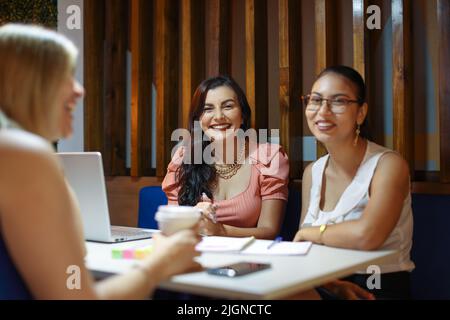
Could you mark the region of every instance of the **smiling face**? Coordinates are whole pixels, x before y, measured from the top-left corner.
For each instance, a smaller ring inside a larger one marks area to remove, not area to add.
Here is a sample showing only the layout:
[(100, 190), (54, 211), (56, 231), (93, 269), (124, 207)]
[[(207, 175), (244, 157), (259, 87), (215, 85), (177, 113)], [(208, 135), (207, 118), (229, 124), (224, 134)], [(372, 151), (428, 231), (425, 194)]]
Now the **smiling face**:
[(236, 130), (240, 128), (243, 120), (241, 108), (238, 101), (236, 93), (229, 86), (220, 86), (208, 91), (206, 97), (203, 112), (199, 119), (202, 130), (208, 136), (216, 141), (219, 140), (223, 140)]
[(57, 107), (61, 109), (59, 109), (59, 114), (58, 118), (59, 120), (57, 138), (68, 138), (72, 135), (73, 131), (73, 113), (76, 107), (76, 105), (79, 99), (84, 96), (84, 89), (82, 85), (70, 75), (71, 76), (67, 77), (62, 86), (57, 103)]
[[(305, 113), (309, 127), (316, 139), (325, 144), (340, 141), (354, 141), (356, 125), (363, 122), (367, 112), (367, 104), (360, 106), (355, 103), (349, 103), (346, 107), (345, 112), (338, 114), (331, 113), (330, 106), (323, 102), (318, 111), (310, 111), (306, 108)], [(350, 100), (358, 100), (356, 86), (348, 79), (340, 75), (333, 73), (328, 73), (321, 77), (314, 84), (311, 93), (311, 97), (315, 97), (327, 99), (333, 99), (340, 98)]]

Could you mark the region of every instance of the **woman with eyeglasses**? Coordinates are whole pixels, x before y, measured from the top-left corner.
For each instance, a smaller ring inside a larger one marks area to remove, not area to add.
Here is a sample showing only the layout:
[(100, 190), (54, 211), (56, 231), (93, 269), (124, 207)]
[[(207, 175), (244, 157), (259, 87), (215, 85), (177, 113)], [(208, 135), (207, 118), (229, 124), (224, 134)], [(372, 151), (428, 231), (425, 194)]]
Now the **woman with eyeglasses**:
[[(315, 82), (309, 95), (303, 97), (306, 118), (311, 131), (318, 141), (324, 145), (328, 153), (307, 167), (303, 173), (302, 196), (302, 208), (300, 228), (295, 237), (294, 242), (303, 240), (334, 247), (362, 250), (397, 250), (399, 254), (383, 265), (375, 266), (373, 270), (381, 272), (381, 280), (378, 284), (370, 271), (364, 270), (346, 279), (369, 291), (378, 298), (406, 299), (410, 297), (409, 288), (410, 273), (415, 267), (410, 258), (413, 224), (410, 190), (410, 181), (408, 164), (399, 154), (368, 140), (366, 127), (368, 108), (364, 81), (359, 73), (350, 67), (342, 66), (333, 66), (322, 71)], [(337, 281), (324, 286), (333, 292)]]

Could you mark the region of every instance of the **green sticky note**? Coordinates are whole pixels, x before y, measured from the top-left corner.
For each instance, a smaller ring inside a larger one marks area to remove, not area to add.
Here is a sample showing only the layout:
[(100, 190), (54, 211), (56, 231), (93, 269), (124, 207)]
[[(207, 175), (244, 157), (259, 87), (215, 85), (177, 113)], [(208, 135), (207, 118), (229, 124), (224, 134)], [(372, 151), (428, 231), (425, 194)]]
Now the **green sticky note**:
[(123, 257), (123, 250), (119, 249), (112, 249), (112, 258), (115, 259), (122, 259)]

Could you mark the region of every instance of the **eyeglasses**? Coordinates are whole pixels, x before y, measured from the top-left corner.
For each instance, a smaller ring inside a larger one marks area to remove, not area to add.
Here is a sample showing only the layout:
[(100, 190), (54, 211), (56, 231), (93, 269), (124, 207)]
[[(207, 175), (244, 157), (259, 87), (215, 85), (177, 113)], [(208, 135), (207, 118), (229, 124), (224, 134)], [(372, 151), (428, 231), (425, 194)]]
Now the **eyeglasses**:
[(343, 98), (327, 99), (317, 96), (307, 95), (303, 95), (301, 99), (307, 111), (317, 112), (320, 108), (325, 100), (330, 107), (330, 111), (335, 114), (340, 114), (345, 112), (348, 104), (353, 103), (358, 103), (360, 101)]

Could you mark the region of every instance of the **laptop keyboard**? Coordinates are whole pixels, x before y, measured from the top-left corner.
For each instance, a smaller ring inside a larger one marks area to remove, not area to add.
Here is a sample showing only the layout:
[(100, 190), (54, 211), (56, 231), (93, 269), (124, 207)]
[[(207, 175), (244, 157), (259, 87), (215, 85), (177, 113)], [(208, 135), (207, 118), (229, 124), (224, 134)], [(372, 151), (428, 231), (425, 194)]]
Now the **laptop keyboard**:
[(113, 238), (124, 237), (130, 238), (131, 237), (135, 238), (136, 237), (140, 237), (144, 238), (147, 237), (151, 237), (152, 233), (148, 231), (144, 231), (140, 229), (136, 228), (121, 227), (117, 226), (112, 226), (111, 229), (111, 233)]

